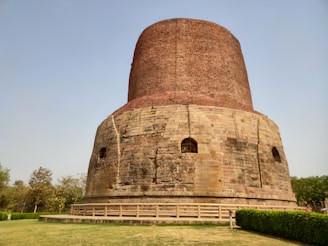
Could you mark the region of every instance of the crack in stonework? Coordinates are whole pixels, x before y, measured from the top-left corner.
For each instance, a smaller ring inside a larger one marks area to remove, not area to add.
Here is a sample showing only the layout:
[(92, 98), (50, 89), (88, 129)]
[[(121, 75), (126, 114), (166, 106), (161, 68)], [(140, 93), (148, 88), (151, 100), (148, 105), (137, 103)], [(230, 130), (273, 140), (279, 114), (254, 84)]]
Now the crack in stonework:
[(260, 154), (259, 154), (260, 138), (260, 117), (258, 117), (257, 126), (257, 141), (258, 139), (257, 148), (257, 160), (259, 175), (260, 187), (263, 188), (262, 180), (261, 169)]
[(116, 126), (114, 116), (112, 115), (111, 117), (114, 129), (116, 134), (117, 146), (117, 171), (116, 180), (116, 184), (118, 184), (120, 172), (120, 155), (121, 157), (120, 148), (120, 136)]

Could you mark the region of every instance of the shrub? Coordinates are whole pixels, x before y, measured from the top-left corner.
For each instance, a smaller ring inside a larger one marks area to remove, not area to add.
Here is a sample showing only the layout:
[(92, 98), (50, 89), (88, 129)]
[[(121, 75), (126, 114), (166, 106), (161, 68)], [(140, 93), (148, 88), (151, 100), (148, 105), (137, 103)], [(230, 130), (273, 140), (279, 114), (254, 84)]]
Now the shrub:
[(328, 215), (298, 211), (266, 211), (246, 209), (236, 211), (236, 224), (247, 230), (255, 231), (281, 237), (292, 240), (296, 240), (305, 243), (320, 245), (328, 245), (328, 239), (327, 235), (328, 227)]
[(39, 215), (55, 214), (59, 214), (57, 213), (42, 212), (34, 213), (18, 213), (4, 212), (0, 212), (0, 221), (8, 220), (6, 219), (8, 218), (7, 215), (10, 214), (11, 214), (11, 220), (28, 219), (37, 219), (41, 216)]
[(7, 213), (1, 212), (0, 213), (0, 221), (8, 219), (7, 218)]

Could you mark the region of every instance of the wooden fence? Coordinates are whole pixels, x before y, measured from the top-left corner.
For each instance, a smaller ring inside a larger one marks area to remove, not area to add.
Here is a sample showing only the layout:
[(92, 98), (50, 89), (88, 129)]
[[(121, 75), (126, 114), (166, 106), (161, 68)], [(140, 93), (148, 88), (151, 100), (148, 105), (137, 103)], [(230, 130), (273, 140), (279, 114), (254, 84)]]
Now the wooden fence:
[(197, 221), (216, 221), (229, 222), (229, 212), (234, 218), (236, 209), (247, 208), (266, 210), (300, 210), (305, 208), (286, 206), (277, 206), (255, 205), (231, 204), (192, 203), (87, 203), (85, 204), (75, 204), (71, 206), (71, 215), (76, 216), (92, 216), (113, 217), (127, 220), (133, 218), (144, 219), (151, 218), (156, 220), (177, 219), (185, 219)]

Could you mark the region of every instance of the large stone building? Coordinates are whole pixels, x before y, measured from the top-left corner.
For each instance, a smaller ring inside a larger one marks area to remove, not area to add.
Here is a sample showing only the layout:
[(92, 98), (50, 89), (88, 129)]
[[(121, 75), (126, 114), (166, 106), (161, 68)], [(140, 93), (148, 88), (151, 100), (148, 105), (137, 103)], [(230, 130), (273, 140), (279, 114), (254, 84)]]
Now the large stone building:
[(247, 74), (239, 42), (228, 30), (214, 23), (190, 19), (169, 19), (154, 24), (143, 31), (136, 45), (129, 81), (128, 103), (121, 107), (101, 123), (97, 130), (94, 146), (90, 161), (87, 180), (87, 188), (84, 202), (200, 202), (284, 205), (295, 205), (295, 197), (292, 191), (288, 167), (278, 127), (272, 120), (253, 109), (252, 101)]

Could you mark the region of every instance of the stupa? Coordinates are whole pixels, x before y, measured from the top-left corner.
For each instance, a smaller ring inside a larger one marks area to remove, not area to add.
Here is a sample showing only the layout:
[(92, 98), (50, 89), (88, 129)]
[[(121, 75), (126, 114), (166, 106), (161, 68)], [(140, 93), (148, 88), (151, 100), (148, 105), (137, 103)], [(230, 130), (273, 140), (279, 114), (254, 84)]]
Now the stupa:
[(146, 28), (139, 37), (135, 50), (129, 80), (128, 102), (105, 119), (98, 127), (88, 170), (86, 194), (83, 203), (141, 202), (173, 202), (281, 205), (296, 205), (296, 199), (292, 190), (288, 166), (278, 126), (266, 116), (254, 110), (247, 73), (239, 41), (224, 27), (208, 21), (180, 18), (160, 21)]

